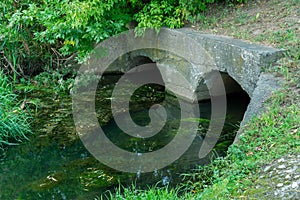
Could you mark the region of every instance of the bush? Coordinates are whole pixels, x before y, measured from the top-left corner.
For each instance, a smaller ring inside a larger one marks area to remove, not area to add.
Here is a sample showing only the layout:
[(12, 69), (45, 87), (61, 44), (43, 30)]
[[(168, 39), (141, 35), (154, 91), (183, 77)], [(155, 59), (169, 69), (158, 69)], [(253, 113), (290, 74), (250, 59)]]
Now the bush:
[[(182, 27), (191, 16), (196, 15), (206, 9), (207, 4), (215, 2), (217, 0), (126, 0), (25, 0), (19, 1), (3, 0), (0, 4), (1, 15), (0, 28), (0, 51), (2, 54), (0, 62), (16, 74), (21, 74), (23, 73), (32, 74), (36, 73), (45, 66), (49, 66), (56, 68), (64, 64), (71, 58), (76, 57), (78, 61), (83, 61), (93, 48), (95, 44), (113, 35), (115, 35), (127, 29), (126, 26), (130, 21), (137, 21), (136, 34), (142, 34), (146, 27), (158, 29), (163, 26), (174, 28)], [(240, 2), (245, 0), (231, 0), (235, 2)]]
[(24, 111), (25, 105), (18, 103), (17, 99), (17, 95), (13, 93), (12, 85), (8, 77), (4, 75), (2, 71), (0, 71), (0, 149), (5, 145), (12, 145), (20, 142), (24, 139), (27, 139), (26, 135), (32, 132), (30, 130), (29, 119), (29, 115)]

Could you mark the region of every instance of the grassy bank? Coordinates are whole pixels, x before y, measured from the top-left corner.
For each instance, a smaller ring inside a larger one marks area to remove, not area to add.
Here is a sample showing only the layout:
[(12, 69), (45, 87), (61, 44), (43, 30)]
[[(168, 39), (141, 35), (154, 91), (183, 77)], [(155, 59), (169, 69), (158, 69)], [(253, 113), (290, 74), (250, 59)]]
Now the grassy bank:
[(193, 28), (203, 32), (230, 36), (251, 42), (285, 49), (286, 53), (285, 57), (271, 66), (266, 66), (264, 70), (274, 74), (283, 78), (283, 88), (274, 94), (266, 103), (267, 110), (262, 115), (251, 120), (244, 129), (243, 134), (238, 145), (233, 145), (229, 148), (227, 157), (217, 159), (209, 165), (200, 167), (186, 176), (184, 186), (185, 192), (181, 193), (179, 188), (171, 190), (152, 188), (148, 190), (126, 189), (122, 192), (119, 189), (115, 195), (110, 194), (110, 198), (117, 199), (266, 199), (265, 194), (269, 188), (260, 189), (256, 189), (256, 186), (259, 181), (259, 176), (263, 173), (263, 167), (275, 160), (289, 154), (300, 154), (300, 124), (300, 66), (299, 62), (300, 56), (299, 47), (300, 43), (299, 8), (299, 0), (271, 0), (269, 1), (250, 1), (244, 4), (236, 6), (231, 6), (215, 5), (211, 7), (206, 11), (205, 16), (199, 16), (196, 24), (191, 25)]
[(18, 95), (14, 93), (13, 88), (12, 80), (1, 71), (0, 72), (0, 148), (2, 148), (6, 145), (14, 145), (20, 143), (22, 140), (27, 139), (27, 135), (31, 133), (29, 121), (30, 116), (29, 115), (28, 110), (26, 110), (26, 105), (25, 101), (19, 101)]

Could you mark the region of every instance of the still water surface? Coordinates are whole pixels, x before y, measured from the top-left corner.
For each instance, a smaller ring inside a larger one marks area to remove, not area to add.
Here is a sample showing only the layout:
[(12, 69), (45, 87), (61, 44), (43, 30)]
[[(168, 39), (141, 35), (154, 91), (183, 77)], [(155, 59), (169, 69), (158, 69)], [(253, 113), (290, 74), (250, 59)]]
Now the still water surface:
[[(35, 134), (30, 137), (30, 140), (20, 145), (8, 148), (1, 152), (0, 161), (0, 199), (93, 199), (99, 197), (108, 190), (114, 191), (114, 188), (119, 186), (120, 183), (125, 186), (134, 183), (139, 186), (144, 187), (159, 182), (159, 185), (173, 185), (180, 184), (181, 180), (181, 173), (188, 172), (196, 166), (202, 164), (209, 162), (209, 158), (199, 160), (197, 156), (201, 144), (203, 132), (206, 128), (199, 128), (199, 133), (188, 151), (178, 160), (171, 165), (151, 173), (125, 173), (114, 170), (102, 164), (94, 158), (85, 148), (76, 134), (72, 114), (71, 99), (69, 95), (54, 94), (46, 90), (42, 90), (27, 94), (27, 98), (36, 99), (40, 100), (37, 113), (33, 113), (34, 117), (33, 130)], [(178, 116), (180, 119), (180, 112), (175, 105), (175, 109), (170, 107), (169, 112), (173, 114), (168, 120), (167, 124), (157, 137), (153, 137), (149, 140), (143, 139), (137, 139), (130, 137), (118, 128), (113, 120), (108, 120), (103, 129), (108, 137), (117, 145), (129, 151), (136, 152), (142, 152), (153, 151), (162, 147), (172, 140), (178, 127)], [(248, 102), (243, 95), (238, 94), (231, 96), (228, 100), (229, 110), (227, 120), (227, 132), (236, 130), (236, 126), (229, 126), (232, 124), (238, 124), (242, 117)], [(136, 123), (141, 125), (146, 124), (149, 119), (146, 103), (134, 109), (132, 115)], [(234, 134), (230, 136), (224, 137), (219, 146), (215, 151), (220, 155), (224, 155), (227, 148), (233, 140)], [(210, 101), (200, 103), (201, 116), (209, 118), (210, 114)], [(106, 100), (110, 100), (102, 93), (108, 91), (109, 85), (99, 89), (99, 96), (101, 104), (107, 104)], [(104, 118), (108, 116), (99, 114), (99, 118)], [(157, 98), (150, 101), (155, 102)]]

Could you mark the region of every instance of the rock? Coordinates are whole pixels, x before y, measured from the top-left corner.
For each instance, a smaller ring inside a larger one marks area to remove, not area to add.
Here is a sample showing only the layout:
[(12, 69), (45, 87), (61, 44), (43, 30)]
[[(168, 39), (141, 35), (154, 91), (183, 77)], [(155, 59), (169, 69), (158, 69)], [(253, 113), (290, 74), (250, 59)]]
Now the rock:
[(265, 166), (264, 172), (266, 172), (270, 170), (271, 166), (267, 166), (266, 168)]
[(289, 174), (285, 176), (285, 179), (290, 179), (291, 177)]
[(280, 187), (281, 187), (285, 184), (282, 183), (279, 183), (275, 186)]
[(293, 182), (291, 186), (293, 190), (294, 189), (298, 187), (298, 183), (297, 182)]
[(285, 169), (286, 167), (286, 165), (282, 164), (284, 165), (280, 165), (279, 164), (278, 169)]

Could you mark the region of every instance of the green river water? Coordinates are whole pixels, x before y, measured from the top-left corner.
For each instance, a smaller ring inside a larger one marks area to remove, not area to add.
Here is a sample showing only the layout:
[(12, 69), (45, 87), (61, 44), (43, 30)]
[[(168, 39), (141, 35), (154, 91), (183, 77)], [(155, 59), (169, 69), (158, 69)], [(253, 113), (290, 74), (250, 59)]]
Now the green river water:
[[(197, 165), (209, 162), (209, 158), (200, 160), (196, 157), (202, 140), (200, 134), (195, 139), (188, 151), (178, 160), (169, 166), (151, 173), (125, 173), (114, 170), (102, 164), (91, 155), (85, 148), (76, 133), (72, 115), (72, 100), (69, 94), (58, 94), (45, 88), (31, 91), (24, 94), (28, 100), (36, 100), (36, 105), (31, 105), (31, 110), (33, 117), (32, 126), (34, 134), (24, 143), (4, 149), (0, 156), (0, 199), (6, 200), (15, 199), (97, 199), (108, 190), (112, 191), (121, 184), (127, 187), (133, 183), (143, 188), (158, 183), (158, 186), (181, 184), (181, 173), (187, 173)], [(111, 119), (111, 115), (107, 107), (111, 101), (107, 98), (111, 93), (112, 86), (107, 83), (97, 89), (97, 112), (100, 124), (108, 137), (117, 145), (129, 151), (138, 152), (145, 152), (150, 149), (155, 150), (162, 147), (172, 140), (178, 126), (178, 108), (170, 109), (173, 114), (173, 118), (168, 120), (167, 124), (158, 136), (154, 137), (149, 140), (132, 138), (121, 131)], [(161, 101), (165, 94), (160, 89), (156, 90), (151, 86), (136, 93), (136, 102), (142, 99), (139, 105), (134, 108), (132, 114), (134, 120), (141, 125), (146, 125), (149, 120), (147, 109), (151, 104)], [(248, 102), (243, 95), (238, 94), (228, 97), (228, 103), (227, 124), (237, 124), (242, 118)], [(224, 155), (228, 147), (233, 142), (236, 126), (229, 125), (225, 127), (223, 136), (215, 151), (220, 155)], [(209, 118), (210, 114), (210, 101), (200, 103), (201, 116)], [(209, 122), (203, 119), (204, 127)]]

